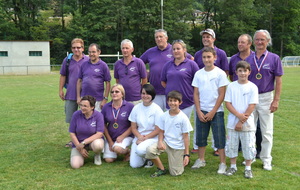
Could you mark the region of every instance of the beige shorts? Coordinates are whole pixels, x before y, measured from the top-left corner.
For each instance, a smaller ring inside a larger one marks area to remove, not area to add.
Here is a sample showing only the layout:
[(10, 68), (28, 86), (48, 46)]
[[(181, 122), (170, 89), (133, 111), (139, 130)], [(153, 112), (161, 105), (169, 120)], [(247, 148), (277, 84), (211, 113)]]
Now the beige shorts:
[(177, 176), (182, 174), (184, 172), (183, 157), (184, 153), (184, 149), (174, 149), (168, 146), (166, 142), (163, 141), (166, 147), (166, 150), (158, 150), (157, 147), (157, 143), (152, 144), (152, 145), (147, 148), (146, 157), (146, 159), (156, 159), (161, 153), (166, 152), (168, 155), (168, 161), (170, 174), (173, 176)]

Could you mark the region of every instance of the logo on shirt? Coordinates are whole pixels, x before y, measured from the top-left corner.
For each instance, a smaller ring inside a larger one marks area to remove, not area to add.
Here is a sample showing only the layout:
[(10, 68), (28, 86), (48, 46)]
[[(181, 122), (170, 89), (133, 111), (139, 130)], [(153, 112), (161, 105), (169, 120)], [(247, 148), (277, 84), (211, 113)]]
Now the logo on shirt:
[(126, 117), (127, 113), (126, 111), (125, 111), (121, 113), (121, 117)]
[(168, 59), (169, 58), (172, 58), (173, 55), (171, 54), (167, 54)]
[(100, 69), (96, 68), (98, 69), (94, 69), (95, 72), (100, 72)]
[(149, 118), (154, 117), (154, 114), (152, 114), (147, 117)]
[(187, 70), (187, 68), (184, 68), (180, 69), (181, 72), (183, 72)]
[(176, 123), (175, 126), (177, 128), (181, 128), (181, 124), (180, 123)]
[(243, 96), (248, 95), (250, 93), (248, 92), (249, 93), (244, 93)]
[(96, 121), (94, 121), (89, 125), (92, 127), (96, 127)]
[(270, 64), (269, 63), (265, 63), (263, 66), (263, 69), (270, 69)]
[(133, 72), (136, 68), (134, 67), (130, 67), (129, 70)]

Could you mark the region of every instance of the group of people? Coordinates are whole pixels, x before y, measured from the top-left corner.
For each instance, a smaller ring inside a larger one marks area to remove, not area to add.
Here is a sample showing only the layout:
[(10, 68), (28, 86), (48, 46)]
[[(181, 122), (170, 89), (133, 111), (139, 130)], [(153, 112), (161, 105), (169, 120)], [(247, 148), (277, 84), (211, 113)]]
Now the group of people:
[[(189, 162), (189, 133), (193, 130), (189, 119), (194, 109), (194, 124), (193, 152), (197, 152), (199, 157), (194, 163), (191, 169), (197, 169), (206, 165), (205, 154), (209, 132), (211, 127), (213, 136), (212, 143), (220, 159), (218, 174), (233, 175), (237, 170), (236, 161), (240, 141), (245, 161), (245, 178), (253, 178), (251, 164), (257, 155), (255, 144), (256, 137), (257, 121), (260, 125), (262, 141), (260, 155), (265, 170), (272, 170), (272, 158), (271, 153), (273, 142), (273, 113), (277, 110), (279, 102), (281, 89), (281, 78), (283, 71), (280, 59), (276, 54), (270, 52), (266, 49), (272, 42), (269, 32), (265, 30), (255, 31), (254, 38), (255, 51), (251, 51), (252, 39), (248, 34), (241, 35), (238, 40), (238, 53), (232, 57), (229, 63), (225, 52), (214, 45), (216, 35), (212, 29), (206, 29), (200, 32), (204, 48), (197, 52), (194, 57), (187, 53), (186, 44), (181, 40), (175, 40), (172, 44), (168, 43), (167, 31), (160, 29), (154, 33), (156, 46), (149, 49), (138, 58), (132, 55), (134, 50), (132, 41), (126, 39), (121, 42), (121, 47), (123, 58), (117, 61), (114, 66), (114, 76), (117, 83), (111, 87), (111, 78), (108, 65), (99, 58), (101, 51), (97, 44), (91, 44), (88, 49), (89, 57), (83, 54), (84, 44), (82, 39), (75, 38), (71, 43), (73, 56), (64, 59), (60, 73), (59, 95), (65, 102), (66, 123), (70, 123), (69, 130), (72, 142), (71, 161), (71, 166), (76, 169), (82, 166), (91, 149), (94, 153), (94, 161), (95, 165), (101, 165), (101, 151), (105, 161), (109, 163), (115, 161), (118, 155), (124, 155), (124, 161), (129, 161), (132, 168), (157, 166), (157, 171), (150, 176), (157, 177), (166, 174), (166, 170), (159, 158), (160, 154), (164, 152), (168, 153), (169, 170), (171, 175), (177, 176), (184, 172), (184, 168)], [(227, 128), (227, 141), (225, 127), (223, 101), (230, 113), (228, 117)], [(230, 168), (226, 168), (226, 156), (230, 158)], [(63, 89), (67, 83), (66, 95)], [(148, 74), (145, 64), (149, 64)], [(110, 93), (111, 102), (107, 102)]]

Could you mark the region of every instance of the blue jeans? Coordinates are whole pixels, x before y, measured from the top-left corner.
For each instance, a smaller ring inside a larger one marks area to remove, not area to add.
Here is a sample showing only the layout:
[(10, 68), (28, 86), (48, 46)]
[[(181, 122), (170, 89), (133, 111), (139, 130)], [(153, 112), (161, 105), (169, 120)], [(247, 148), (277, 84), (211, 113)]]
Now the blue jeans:
[[(215, 143), (215, 147), (218, 149), (224, 149), (225, 145), (226, 138), (225, 135), (226, 134), (224, 120), (224, 112), (217, 112), (213, 118), (212, 121), (205, 122), (201, 122), (199, 118), (197, 116), (196, 119), (196, 144), (200, 147), (208, 146), (207, 145), (207, 138), (209, 134), (210, 128), (211, 126)], [(202, 110), (203, 114), (207, 114), (209, 112), (203, 111)]]

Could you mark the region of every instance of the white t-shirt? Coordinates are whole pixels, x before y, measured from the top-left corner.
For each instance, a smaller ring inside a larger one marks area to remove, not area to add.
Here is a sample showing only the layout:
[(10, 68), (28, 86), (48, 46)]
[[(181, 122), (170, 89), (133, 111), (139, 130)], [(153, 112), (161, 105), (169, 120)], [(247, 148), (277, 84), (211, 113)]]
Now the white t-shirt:
[[(257, 86), (253, 83), (249, 81), (245, 84), (240, 84), (236, 81), (235, 81), (228, 85), (224, 101), (229, 102), (231, 102), (232, 106), (240, 113), (245, 113), (250, 103), (251, 104), (258, 104), (259, 101), (258, 96), (258, 90)], [(253, 114), (252, 112), (248, 119), (243, 125), (242, 131), (254, 131), (256, 130), (256, 126), (254, 120)], [(239, 120), (234, 114), (230, 113), (229, 113), (228, 117), (227, 128), (230, 129), (234, 129)]]
[(159, 125), (158, 124), (160, 117), (163, 113), (162, 109), (156, 104), (153, 101), (152, 104), (149, 106), (144, 106), (143, 103), (140, 103), (133, 107), (133, 108), (129, 116), (129, 121), (137, 123), (137, 128), (138, 132), (142, 135), (146, 135), (150, 133), (155, 130), (155, 125)]
[(169, 146), (174, 149), (185, 149), (183, 135), (181, 134), (185, 133), (188, 133), (193, 130), (189, 118), (181, 111), (176, 115), (175, 116), (171, 116), (167, 110), (161, 117), (160, 124), (157, 126), (161, 129), (164, 130), (164, 140), (168, 145)]
[[(229, 83), (225, 72), (219, 68), (215, 66), (216, 67), (212, 70), (207, 72), (204, 68), (196, 72), (192, 83), (192, 86), (197, 87), (199, 91), (200, 107), (201, 110), (209, 112), (212, 110), (216, 103), (218, 96), (219, 98), (218, 90), (220, 87), (227, 86)], [(223, 104), (221, 104), (217, 111), (218, 112), (224, 111)]]

